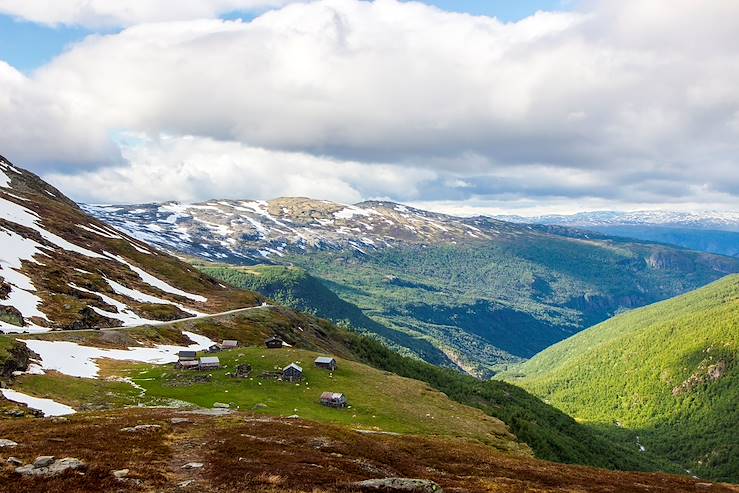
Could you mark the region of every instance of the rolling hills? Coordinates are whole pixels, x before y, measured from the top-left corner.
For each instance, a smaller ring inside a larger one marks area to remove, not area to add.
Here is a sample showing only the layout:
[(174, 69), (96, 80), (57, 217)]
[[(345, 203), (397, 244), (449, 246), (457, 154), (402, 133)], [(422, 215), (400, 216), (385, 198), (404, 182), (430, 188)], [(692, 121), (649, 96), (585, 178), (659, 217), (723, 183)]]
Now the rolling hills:
[(222, 285), (183, 262), (130, 237), (89, 216), (60, 192), (31, 173), (16, 167), (0, 156), (0, 325), (2, 331), (45, 331), (56, 328), (65, 329), (135, 325), (186, 318), (254, 305), (263, 301), (259, 296)]
[(647, 450), (666, 457), (690, 471), (703, 477), (734, 481), (739, 480), (739, 443), (735, 425), (739, 422), (739, 374), (737, 368), (739, 349), (739, 276), (730, 276), (708, 286), (680, 297), (622, 315), (587, 330), (548, 349), (506, 374), (504, 378), (525, 388), (578, 419), (607, 430), (614, 436), (638, 436), (639, 442)]
[[(343, 302), (342, 313), (318, 310), (319, 314), (337, 321), (349, 320), (359, 329), (374, 332), (392, 344), (438, 365), (461, 369), (484, 378), (612, 315), (692, 290), (739, 269), (739, 259), (701, 253), (673, 247), (559, 227), (515, 224), (484, 217), (460, 218), (421, 210), (389, 202), (367, 202), (350, 206), (324, 201), (300, 198), (283, 198), (270, 201), (212, 201), (196, 204), (177, 203), (104, 206), (83, 206), (86, 211), (145, 242), (204, 261), (236, 265), (266, 264), (299, 267), (311, 277), (300, 282), (320, 281), (320, 295), (312, 296), (310, 305), (338, 307), (336, 296)], [(251, 286), (245, 277), (215, 269), (209, 274), (271, 296), (275, 288)], [(293, 273), (279, 273), (286, 286), (297, 287)], [(287, 294), (284, 288), (280, 295), (297, 301), (301, 293)]]

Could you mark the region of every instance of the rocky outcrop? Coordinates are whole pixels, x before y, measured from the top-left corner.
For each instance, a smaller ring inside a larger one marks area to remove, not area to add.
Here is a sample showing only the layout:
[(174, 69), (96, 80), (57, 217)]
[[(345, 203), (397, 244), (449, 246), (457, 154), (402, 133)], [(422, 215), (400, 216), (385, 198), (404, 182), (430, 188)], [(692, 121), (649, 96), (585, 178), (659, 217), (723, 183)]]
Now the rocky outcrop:
[(420, 479), (402, 478), (384, 478), (380, 479), (372, 479), (354, 483), (351, 485), (358, 490), (366, 492), (381, 492), (392, 493), (396, 492), (419, 493), (443, 493), (442, 488), (436, 483), (432, 481)]
[(726, 360), (720, 360), (715, 363), (711, 364), (705, 361), (701, 363), (698, 370), (682, 383), (672, 389), (672, 395), (676, 397), (691, 392), (696, 388), (704, 384), (717, 381), (724, 376), (728, 368), (728, 364)]
[(15, 371), (26, 371), (28, 368), (30, 359), (33, 354), (27, 347), (25, 344), (15, 341), (13, 344), (7, 351), (7, 356), (3, 358), (0, 358), (0, 380), (10, 379)]
[(59, 475), (68, 470), (77, 470), (85, 467), (84, 462), (79, 459), (69, 457), (61, 459), (56, 459), (52, 456), (40, 456), (31, 464), (24, 465), (16, 468), (15, 473), (26, 476), (31, 476), (50, 477)]

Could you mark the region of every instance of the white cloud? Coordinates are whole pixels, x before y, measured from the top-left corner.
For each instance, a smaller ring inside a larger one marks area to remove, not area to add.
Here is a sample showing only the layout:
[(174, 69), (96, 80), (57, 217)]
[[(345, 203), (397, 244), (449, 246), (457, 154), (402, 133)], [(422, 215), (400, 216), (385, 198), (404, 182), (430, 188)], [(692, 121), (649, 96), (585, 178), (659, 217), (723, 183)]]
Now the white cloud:
[(105, 168), (72, 174), (52, 174), (45, 176), (48, 180), (80, 200), (92, 203), (130, 203), (169, 200), (192, 201), (208, 198), (263, 199), (281, 196), (300, 196), (315, 197), (349, 203), (361, 201), (364, 197), (389, 195), (415, 197), (421, 196), (420, 187), (436, 178), (436, 174), (430, 171), (399, 166), (342, 161), (303, 153), (272, 151), (260, 148), (248, 147), (236, 142), (226, 142), (190, 136), (147, 139), (128, 135), (122, 149), (126, 165)]
[[(134, 25), (116, 34), (89, 37), (28, 78), (0, 63), (0, 116), (15, 127), (0, 135), (0, 148), (21, 164), (28, 162), (51, 177), (49, 164), (61, 161), (81, 167), (94, 163), (105, 167), (74, 176), (68, 167), (64, 179), (78, 197), (89, 197), (80, 179), (96, 180), (91, 190), (117, 190), (117, 179), (136, 184), (136, 195), (156, 199), (234, 195), (228, 176), (247, 166), (274, 171), (282, 158), (291, 163), (283, 181), (258, 174), (265, 186), (249, 183), (242, 195), (261, 196), (300, 193), (344, 199), (383, 195), (405, 200), (496, 200), (503, 197), (536, 200), (584, 198), (625, 203), (714, 200), (739, 202), (737, 118), (739, 111), (739, 37), (739, 2), (609, 0), (587, 3), (587, 10), (565, 13), (540, 13), (516, 23), (446, 12), (420, 4), (394, 1), (320, 0), (271, 11), (248, 23), (210, 19)], [(134, 150), (113, 145), (121, 132), (135, 132), (154, 142)], [(389, 170), (382, 187), (371, 185), (381, 169)], [(168, 183), (169, 187), (146, 187), (153, 175)], [(225, 2), (208, 2), (209, 8), (233, 8)], [(177, 144), (159, 142), (159, 135), (171, 135)], [(181, 144), (191, 134), (199, 146)], [(203, 145), (219, 149), (201, 156)]]
[(237, 11), (256, 11), (280, 6), (297, 0), (0, 0), (0, 13), (9, 15), (29, 21), (49, 25), (76, 25), (96, 28), (126, 26), (148, 22), (192, 20), (202, 18), (213, 18), (226, 13)]

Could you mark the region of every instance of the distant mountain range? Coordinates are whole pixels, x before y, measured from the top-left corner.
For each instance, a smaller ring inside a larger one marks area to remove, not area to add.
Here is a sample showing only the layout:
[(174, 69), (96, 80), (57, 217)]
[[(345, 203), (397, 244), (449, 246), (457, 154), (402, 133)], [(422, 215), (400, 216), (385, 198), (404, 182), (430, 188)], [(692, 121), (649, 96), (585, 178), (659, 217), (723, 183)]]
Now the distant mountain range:
[(739, 212), (698, 212), (694, 213), (659, 211), (641, 211), (639, 212), (586, 212), (570, 215), (553, 215), (534, 217), (508, 216), (497, 216), (497, 218), (518, 223), (531, 223), (563, 226), (583, 229), (608, 235), (632, 238), (648, 241), (672, 244), (691, 249), (731, 256), (739, 256)]
[(596, 211), (594, 212), (582, 212), (570, 215), (548, 215), (528, 217), (512, 215), (494, 216), (498, 219), (518, 223), (528, 223), (573, 226), (578, 227), (601, 226), (635, 226), (654, 225), (684, 228), (708, 229), (739, 232), (739, 211), (713, 211), (691, 212), (663, 211), (638, 211), (628, 212), (606, 211)]
[[(425, 211), (390, 202), (365, 202), (353, 205), (303, 198), (282, 198), (268, 201), (216, 200), (193, 204), (169, 203), (116, 206), (84, 205), (85, 211), (138, 239), (179, 254), (218, 263), (240, 265), (269, 264), (301, 267), (309, 277), (302, 277), (301, 285), (309, 285), (314, 277), (339, 298), (330, 301), (310, 299), (308, 305), (335, 307), (318, 314), (338, 321), (336, 313), (352, 314), (347, 323), (380, 335), (386, 341), (438, 365), (461, 368), (475, 375), (490, 376), (498, 367), (530, 357), (542, 349), (620, 311), (642, 306), (698, 287), (729, 273), (739, 272), (739, 260), (650, 243), (608, 237), (603, 234), (558, 226), (518, 224), (485, 217), (462, 218)], [(263, 283), (262, 293), (271, 296), (277, 289), (284, 300), (296, 299), (295, 307), (305, 305), (306, 288), (292, 294)], [(275, 271), (275, 282), (297, 286), (293, 274)], [(241, 272), (237, 284), (243, 287), (258, 286), (243, 278), (255, 273)], [(356, 317), (356, 310), (337, 305), (337, 300), (353, 305), (368, 318)], [(236, 277), (217, 271), (207, 270), (225, 282)]]

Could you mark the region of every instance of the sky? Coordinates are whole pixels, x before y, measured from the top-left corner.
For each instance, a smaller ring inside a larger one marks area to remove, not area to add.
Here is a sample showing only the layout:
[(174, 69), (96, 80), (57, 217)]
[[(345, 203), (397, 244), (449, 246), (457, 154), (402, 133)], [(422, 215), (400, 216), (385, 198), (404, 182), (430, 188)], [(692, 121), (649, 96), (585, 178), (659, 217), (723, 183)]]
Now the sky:
[(0, 0), (0, 155), (39, 174), (77, 201), (100, 203), (207, 200), (212, 198), (267, 199), (279, 196), (306, 196), (348, 203), (369, 199), (386, 199), (456, 214), (541, 214), (599, 210), (739, 210), (739, 50), (739, 2), (732, 0), (519, 0), (439, 0), (424, 2), (389, 0), (152, 0), (134, 3), (111, 0)]

